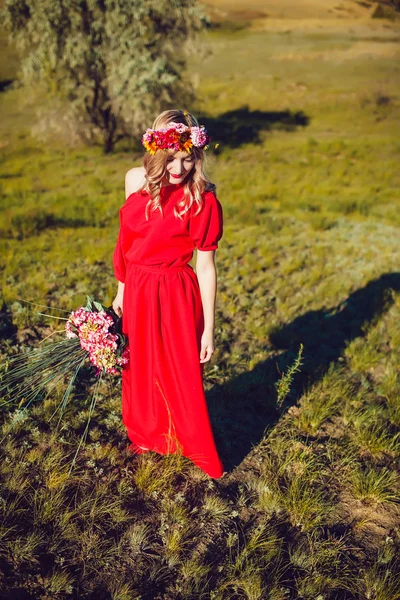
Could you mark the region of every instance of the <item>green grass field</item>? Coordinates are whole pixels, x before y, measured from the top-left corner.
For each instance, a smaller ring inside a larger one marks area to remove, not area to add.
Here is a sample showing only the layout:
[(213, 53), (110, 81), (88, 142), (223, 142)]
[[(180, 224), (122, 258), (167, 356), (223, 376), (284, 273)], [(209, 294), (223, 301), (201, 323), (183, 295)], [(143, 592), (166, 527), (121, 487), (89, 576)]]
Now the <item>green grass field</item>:
[[(228, 473), (222, 480), (211, 480), (187, 459), (178, 456), (130, 455), (120, 412), (120, 384), (104, 384), (85, 446), (81, 450), (73, 473), (67, 472), (87, 420), (93, 380), (89, 375), (75, 390), (59, 430), (50, 419), (61, 397), (63, 388), (23, 412), (16, 402), (1, 408), (0, 482), (0, 589), (3, 597), (16, 599), (165, 600), (185, 599), (244, 600), (395, 600), (400, 597), (400, 572), (396, 559), (400, 550), (399, 475), (400, 363), (400, 24), (378, 19), (282, 19), (254, 18), (260, 3), (247, 4), (247, 18), (239, 19), (227, 2), (218, 24), (206, 36), (204, 54), (190, 59), (189, 73), (197, 87), (197, 105), (185, 107), (201, 116), (219, 147), (209, 151), (209, 171), (224, 209), (225, 231), (217, 253), (218, 285), (215, 352), (205, 371), (205, 386), (217, 446)], [(48, 107), (37, 91), (5, 88), (0, 94), (3, 118), (0, 124), (2, 321), (0, 333), (2, 361), (63, 326), (41, 315), (30, 302), (70, 310), (82, 305), (88, 292), (109, 306), (116, 292), (111, 260), (118, 229), (118, 211), (124, 200), (124, 175), (142, 159), (131, 144), (121, 144), (112, 155), (103, 155), (101, 148), (78, 146), (62, 121), (62, 109)], [(14, 79), (19, 60), (1, 36), (1, 81)], [(43, 106), (39, 123), (36, 107)]]

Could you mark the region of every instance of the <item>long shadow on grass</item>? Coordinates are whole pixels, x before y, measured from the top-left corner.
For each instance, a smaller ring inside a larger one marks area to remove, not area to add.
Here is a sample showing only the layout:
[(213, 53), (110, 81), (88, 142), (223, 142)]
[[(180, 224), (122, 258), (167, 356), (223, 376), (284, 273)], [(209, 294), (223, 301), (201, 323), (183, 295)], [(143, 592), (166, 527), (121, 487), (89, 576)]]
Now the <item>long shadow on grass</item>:
[(7, 91), (9, 87), (13, 84), (14, 80), (15, 79), (2, 79), (4, 80), (0, 80), (0, 92), (2, 92)]
[(400, 273), (391, 273), (383, 275), (350, 295), (348, 299), (339, 305), (325, 310), (310, 311), (300, 316), (290, 323), (274, 331), (269, 337), (273, 350), (277, 351), (273, 358), (259, 364), (251, 371), (239, 375), (226, 384), (220, 386), (215, 385), (207, 394), (211, 418), (219, 450), (226, 469), (230, 470), (241, 462), (249, 452), (262, 438), (265, 432), (275, 424), (283, 412), (277, 409), (275, 383), (279, 377), (279, 372), (285, 372), (294, 361), (301, 343), (304, 345), (303, 362), (300, 373), (295, 376), (290, 394), (284, 406), (285, 410), (298, 401), (306, 385), (310, 386), (317, 382), (326, 372), (330, 364), (338, 360), (349, 342), (365, 334), (364, 328), (387, 311), (393, 301), (391, 290), (400, 291)]
[(288, 110), (280, 111), (263, 111), (257, 110), (251, 111), (248, 106), (244, 106), (237, 109), (221, 114), (214, 118), (205, 114), (199, 116), (199, 122), (205, 126), (212, 139), (212, 144), (217, 143), (221, 144), (220, 152), (225, 147), (235, 148), (247, 143), (260, 143), (260, 131), (269, 131), (275, 129), (290, 131), (294, 131), (300, 126), (304, 127), (309, 124), (310, 118), (302, 111), (292, 111)]

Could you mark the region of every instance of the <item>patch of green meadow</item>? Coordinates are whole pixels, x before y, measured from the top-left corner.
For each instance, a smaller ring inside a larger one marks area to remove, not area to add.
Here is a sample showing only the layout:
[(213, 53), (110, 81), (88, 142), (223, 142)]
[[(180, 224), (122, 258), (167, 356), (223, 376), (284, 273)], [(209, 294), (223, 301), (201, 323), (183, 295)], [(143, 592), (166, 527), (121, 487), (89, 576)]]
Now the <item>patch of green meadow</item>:
[[(400, 340), (399, 224), (399, 67), (389, 37), (398, 39), (398, 30), (392, 23), (372, 30), (357, 24), (334, 35), (313, 30), (287, 33), (219, 29), (208, 35), (213, 53), (201, 63), (192, 58), (191, 71), (197, 74), (199, 101), (193, 110), (214, 118), (242, 108), (276, 115), (259, 116), (254, 140), (231, 148), (228, 134), (210, 154), (210, 169), (224, 208), (225, 232), (217, 252), (218, 282), (215, 355), (205, 371), (205, 384), (217, 445), (229, 475), (213, 481), (182, 456), (130, 455), (120, 416), (120, 382), (103, 383), (87, 440), (70, 475), (67, 470), (88, 418), (89, 396), (95, 379), (89, 375), (74, 390), (59, 429), (51, 419), (63, 391), (58, 389), (29, 408), (2, 412), (0, 555), (3, 567), (2, 590), (7, 595), (20, 588), (35, 598), (148, 598), (351, 599), (367, 597), (393, 600), (400, 589), (395, 557), (399, 549), (399, 481), (397, 472), (400, 383), (398, 372)], [(31, 136), (33, 111), (20, 89), (0, 93), (1, 108), (9, 117), (1, 122), (1, 231), (3, 319), (18, 330), (2, 340), (2, 356), (25, 348), (61, 326), (22, 300), (70, 310), (82, 305), (88, 292), (109, 305), (116, 291), (111, 259), (118, 229), (118, 211), (124, 200), (124, 173), (141, 162), (139, 153), (122, 145), (113, 156), (104, 156), (97, 147), (71, 147), (56, 138), (44, 143)], [(276, 387), (293, 364), (303, 344), (300, 370), (287, 380), (287, 394), (280, 404)], [(309, 124), (286, 128), (279, 113), (303, 111)]]

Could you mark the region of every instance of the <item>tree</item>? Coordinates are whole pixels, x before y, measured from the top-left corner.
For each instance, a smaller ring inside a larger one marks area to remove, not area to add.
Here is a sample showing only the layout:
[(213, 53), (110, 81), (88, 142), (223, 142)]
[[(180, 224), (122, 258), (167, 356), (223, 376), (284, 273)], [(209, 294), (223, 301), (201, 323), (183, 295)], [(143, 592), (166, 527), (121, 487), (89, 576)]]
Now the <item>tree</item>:
[(377, 0), (379, 4), (388, 6), (395, 10), (395, 11), (400, 12), (400, 0)]
[(400, 0), (389, 0), (389, 4), (398, 12), (400, 12)]
[(103, 144), (105, 153), (112, 151), (116, 142), (123, 138), (138, 135), (146, 123), (150, 123), (156, 113), (174, 105), (187, 106), (194, 96), (192, 85), (185, 77), (186, 51), (189, 44), (209, 22), (196, 0), (7, 0), (1, 14), (3, 23), (22, 55), (19, 78), (22, 85), (28, 87), (36, 82), (42, 82), (49, 94), (66, 100), (68, 118), (75, 122), (82, 137), (90, 136)]

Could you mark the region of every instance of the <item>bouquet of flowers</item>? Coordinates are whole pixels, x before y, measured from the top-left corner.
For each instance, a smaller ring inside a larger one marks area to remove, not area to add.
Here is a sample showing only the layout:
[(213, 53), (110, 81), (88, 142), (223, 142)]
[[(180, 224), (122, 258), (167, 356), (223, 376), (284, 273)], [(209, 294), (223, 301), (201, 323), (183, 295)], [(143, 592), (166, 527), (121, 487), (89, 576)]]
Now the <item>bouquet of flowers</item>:
[[(109, 374), (119, 375), (121, 367), (128, 363), (128, 349), (125, 345), (125, 339), (121, 332), (118, 332), (116, 325), (121, 322), (115, 319), (115, 313), (111, 308), (106, 309), (99, 303), (87, 296), (87, 305), (71, 313), (65, 327), (67, 340), (73, 340), (76, 347), (78, 339), (80, 347), (79, 355), (86, 351), (89, 359), (96, 369), (96, 374), (100, 375), (103, 371)], [(69, 346), (71, 342), (64, 342), (65, 346)]]
[(58, 383), (66, 381), (66, 389), (59, 404), (50, 419), (60, 410), (59, 424), (71, 394), (74, 383), (80, 371), (88, 361), (93, 366), (97, 379), (89, 410), (89, 417), (71, 466), (73, 467), (80, 447), (86, 438), (90, 421), (98, 395), (98, 391), (104, 375), (118, 376), (129, 361), (129, 348), (127, 339), (122, 333), (121, 325), (122, 321), (111, 307), (107, 308), (87, 295), (87, 305), (70, 313), (68, 318), (54, 317), (66, 321), (64, 338), (7, 359), (0, 371), (0, 392), (2, 397), (8, 398), (0, 406), (19, 400), (19, 407), (23, 406), (23, 411), (44, 392), (48, 394)]

